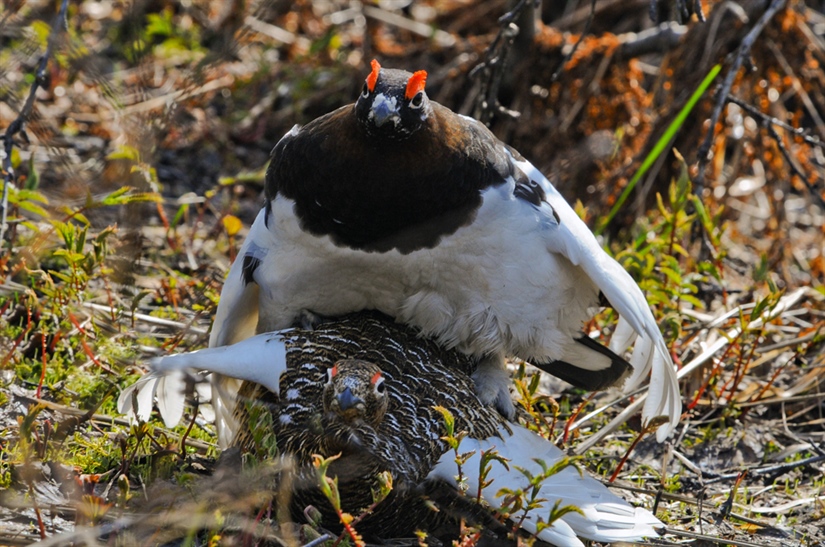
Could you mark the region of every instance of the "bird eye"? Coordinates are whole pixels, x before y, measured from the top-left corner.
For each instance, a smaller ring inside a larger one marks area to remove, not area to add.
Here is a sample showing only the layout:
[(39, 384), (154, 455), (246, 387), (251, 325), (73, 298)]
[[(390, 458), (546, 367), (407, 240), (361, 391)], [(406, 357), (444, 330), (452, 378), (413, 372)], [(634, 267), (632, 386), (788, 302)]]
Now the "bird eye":
[(375, 389), (377, 393), (384, 393), (386, 388), (384, 383), (384, 379), (382, 378), (375, 383)]
[(419, 91), (410, 101), (410, 106), (415, 109), (421, 108), (423, 104), (424, 100), (424, 95), (423, 91)]
[(365, 82), (362, 90), (361, 97), (366, 98), (369, 96), (370, 91), (368, 86), (366, 82)]

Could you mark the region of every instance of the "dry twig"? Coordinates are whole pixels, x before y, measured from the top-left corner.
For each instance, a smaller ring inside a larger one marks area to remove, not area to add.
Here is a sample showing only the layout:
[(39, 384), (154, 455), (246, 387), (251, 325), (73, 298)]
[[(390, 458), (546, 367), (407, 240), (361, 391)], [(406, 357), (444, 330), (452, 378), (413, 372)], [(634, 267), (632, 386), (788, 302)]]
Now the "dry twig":
[(770, 20), (785, 6), (787, 0), (772, 0), (770, 5), (753, 27), (743, 39), (732, 64), (723, 83), (716, 94), (717, 99), (711, 115), (709, 127), (705, 138), (697, 151), (698, 165), (698, 171), (694, 184), (695, 194), (701, 196), (705, 181), (705, 172), (707, 165), (711, 158), (710, 151), (716, 126), (731, 89), (734, 80), (754, 43)]
[(24, 128), (32, 112), (37, 90), (47, 84), (47, 69), (52, 50), (58, 34), (58, 27), (65, 22), (68, 0), (62, 0), (59, 12), (53, 20), (45, 51), (39, 60), (34, 80), (25, 103), (18, 116), (7, 128), (3, 137), (3, 183), (2, 198), (0, 202), (0, 245), (2, 245), (7, 227), (8, 201), (9, 186), (15, 182), (15, 175), (12, 163), (12, 153), (14, 146), (14, 137), (20, 132), (23, 136), (24, 140), (28, 140)]

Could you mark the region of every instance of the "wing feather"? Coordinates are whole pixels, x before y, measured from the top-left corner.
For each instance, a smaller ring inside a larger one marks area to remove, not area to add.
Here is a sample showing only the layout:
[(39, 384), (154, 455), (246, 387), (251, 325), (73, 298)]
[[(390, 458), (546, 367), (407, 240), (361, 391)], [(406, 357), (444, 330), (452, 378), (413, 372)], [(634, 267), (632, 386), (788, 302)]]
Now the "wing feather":
[(138, 417), (142, 421), (148, 420), (152, 409), (153, 398), (157, 395), (159, 410), (167, 426), (172, 427), (178, 423), (183, 413), (185, 381), (183, 371), (188, 370), (211, 373), (221, 380), (213, 381), (212, 402), (215, 412), (222, 446), (227, 446), (236, 428), (232, 416), (235, 403), (235, 396), (242, 380), (258, 383), (277, 394), (281, 375), (286, 369), (286, 349), (285, 338), (292, 329), (283, 331), (261, 334), (231, 345), (166, 356), (154, 359), (151, 364), (152, 371), (132, 385), (123, 390), (118, 399), (118, 408), (120, 412)]
[[(522, 527), (540, 539), (561, 547), (578, 547), (583, 545), (578, 537), (601, 542), (624, 541), (638, 541), (645, 537), (654, 537), (658, 535), (656, 528), (664, 526), (655, 516), (645, 509), (633, 507), (596, 480), (579, 472), (575, 467), (570, 466), (542, 481), (538, 498), (543, 499), (542, 507), (527, 514)], [(462, 473), (467, 482), (469, 492), (477, 491), (480, 479), (478, 473), (481, 450), (495, 449), (498, 455), (508, 459), (509, 469), (494, 461), (485, 479), (492, 482), (482, 489), (483, 499), (497, 510), (502, 508), (503, 496), (499, 495), (502, 488), (513, 490), (528, 489), (529, 481), (517, 467), (536, 475), (542, 472), (541, 466), (534, 458), (543, 461), (547, 467), (561, 460), (564, 454), (549, 441), (521, 426), (510, 424), (511, 434), (503, 427), (499, 430), (499, 436), (481, 440), (465, 437), (457, 448), (460, 454), (472, 453), (468, 461), (462, 463)], [(458, 471), (453, 451), (448, 451), (440, 460), (429, 476), (455, 484)], [(574, 505), (584, 514), (568, 513), (539, 532), (538, 517), (546, 522), (548, 513), (558, 500), (559, 507)], [(521, 514), (511, 516), (521, 521)]]
[[(634, 330), (638, 336), (631, 363), (635, 371), (625, 385), (626, 390), (633, 389), (650, 370), (650, 393), (642, 412), (644, 422), (648, 423), (662, 416), (667, 417), (667, 423), (657, 430), (657, 438), (662, 441), (675, 429), (681, 415), (681, 398), (671, 356), (642, 291), (624, 268), (604, 251), (590, 230), (546, 177), (528, 161), (511, 155), (512, 160), (518, 168), (533, 181), (540, 184), (546, 195), (545, 199), (559, 219), (546, 239), (548, 250), (565, 256), (574, 264), (580, 267), (605, 296), (620, 315), (623, 322)], [(621, 344), (631, 341), (632, 337), (623, 324), (620, 339)]]

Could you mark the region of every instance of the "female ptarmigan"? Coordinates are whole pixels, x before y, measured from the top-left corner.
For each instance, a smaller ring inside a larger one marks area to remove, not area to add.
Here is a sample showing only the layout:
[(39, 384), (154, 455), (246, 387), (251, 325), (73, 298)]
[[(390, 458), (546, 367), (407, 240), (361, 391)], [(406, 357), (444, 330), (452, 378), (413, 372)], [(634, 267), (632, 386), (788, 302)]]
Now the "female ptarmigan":
[[(476, 366), (475, 360), (458, 352), (445, 350), (433, 340), (419, 337), (416, 331), (373, 312), (352, 315), (340, 320), (326, 322), (309, 331), (296, 329), (258, 335), (237, 344), (160, 358), (153, 363), (154, 372), (123, 393), (119, 401), (122, 411), (133, 411), (132, 402), (138, 400), (138, 414), (148, 415), (156, 382), (162, 375), (187, 369), (221, 373), (261, 384), (271, 391), (274, 434), (280, 452), (293, 455), (301, 465), (308, 466), (313, 453), (328, 457), (342, 453), (329, 472), (337, 476), (344, 509), (354, 513), (372, 502), (371, 490), (380, 471), (391, 471), (395, 481), (394, 493), (380, 504), (373, 515), (358, 525), (358, 531), (368, 536), (397, 537), (435, 524), (450, 512), (433, 514), (419, 497), (447, 484), (457, 497), (455, 452), (440, 438), (445, 435), (444, 417), (434, 406), (446, 407), (455, 418), (456, 430), (466, 432), (457, 453), (472, 453), (462, 470), (469, 493), (479, 489), (479, 459), (482, 452), (493, 448), (508, 461), (509, 468), (494, 462), (487, 480), (493, 481), (481, 490), (483, 501), (496, 510), (502, 507), (501, 489), (527, 488), (528, 481), (518, 467), (538, 475), (541, 469), (537, 459), (550, 466), (562, 459), (563, 453), (550, 442), (519, 425), (505, 422), (498, 412), (475, 396), (471, 376)], [(653, 534), (661, 524), (649, 511), (631, 506), (595, 480), (569, 467), (543, 481), (538, 498), (545, 498), (542, 508), (527, 513), (522, 528), (558, 546), (582, 546), (580, 538), (598, 541), (633, 541)], [(325, 510), (325, 525), (334, 526), (338, 521), (312, 482), (297, 480), (299, 506), (310, 503)], [(569, 513), (542, 530), (538, 520), (546, 518), (557, 499), (561, 506), (575, 505), (582, 513)], [(236, 442), (248, 445), (249, 438), (243, 432)], [(521, 513), (510, 515), (520, 522)]]
[[(510, 418), (514, 414), (503, 366), (504, 356), (517, 356), (577, 386), (593, 390), (619, 384), (629, 391), (651, 372), (649, 396), (642, 411), (646, 422), (665, 416), (667, 423), (656, 433), (662, 441), (678, 422), (682, 404), (670, 354), (642, 292), (627, 272), (601, 248), (597, 240), (549, 181), (515, 150), (498, 140), (484, 125), (429, 100), (425, 91), (426, 73), (384, 69), (375, 61), (358, 100), (291, 131), (275, 146), (266, 178), (266, 201), (225, 281), (209, 345), (229, 345), (259, 333), (291, 327), (302, 317), (335, 316), (366, 309), (378, 310), (480, 361), (474, 377), (478, 394)], [(581, 330), (603, 298), (621, 315), (609, 349), (587, 336)], [(621, 356), (636, 341), (629, 363)]]

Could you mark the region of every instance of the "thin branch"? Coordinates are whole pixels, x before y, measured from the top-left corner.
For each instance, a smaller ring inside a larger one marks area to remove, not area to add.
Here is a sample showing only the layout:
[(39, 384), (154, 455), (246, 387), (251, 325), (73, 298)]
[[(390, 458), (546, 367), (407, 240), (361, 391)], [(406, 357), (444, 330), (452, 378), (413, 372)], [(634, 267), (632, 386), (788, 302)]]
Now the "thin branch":
[[(644, 387), (613, 402), (597, 409), (580, 419), (570, 427), (570, 431), (577, 429), (610, 406), (626, 400), (632, 395), (636, 394), (635, 400), (623, 410), (606, 425), (577, 446), (574, 451), (577, 454), (581, 454), (599, 442), (625, 422), (642, 407), (647, 396), (647, 386)], [(699, 355), (683, 366), (677, 373), (677, 378), (681, 379), (694, 371), (715, 355), (721, 349), (729, 344), (728, 340), (734, 340), (741, 331), (741, 326), (729, 330), (726, 335), (719, 338)], [(774, 308), (767, 310), (757, 319), (750, 322), (746, 327), (749, 330), (755, 329), (779, 316), (793, 306), (808, 292), (808, 288), (802, 288), (782, 297)]]
[(9, 186), (15, 182), (15, 175), (12, 163), (12, 153), (14, 146), (14, 136), (19, 133), (25, 134), (24, 127), (32, 112), (38, 88), (46, 84), (48, 63), (53, 48), (58, 35), (58, 28), (60, 24), (65, 22), (68, 0), (62, 0), (59, 12), (54, 18), (44, 54), (40, 57), (34, 80), (25, 103), (18, 116), (7, 128), (3, 137), (3, 181), (2, 200), (0, 200), (0, 246), (4, 238), (7, 227), (8, 199)]
[(618, 36), (620, 43), (615, 53), (616, 59), (631, 59), (650, 53), (667, 52), (677, 47), (682, 42), (682, 38), (687, 34), (688, 27), (674, 22), (668, 22), (637, 33), (633, 32)]
[(786, 146), (785, 146), (782, 138), (771, 123), (763, 122), (763, 125), (776, 143), (787, 163), (791, 169), (805, 185), (809, 191), (812, 197), (814, 197), (821, 207), (825, 208), (825, 200), (814, 182), (808, 179), (808, 177), (795, 162)]
[(551, 77), (550, 83), (556, 82), (564, 67), (573, 56), (586, 35), (589, 33), (591, 25), (595, 15), (596, 7), (596, 0), (591, 0), (590, 12), (583, 29), (577, 41), (568, 53), (563, 58), (558, 67)]
[(733, 84), (734, 80), (754, 43), (770, 20), (785, 6), (787, 0), (772, 0), (770, 5), (753, 27), (743, 39), (733, 62), (721, 87), (716, 94), (717, 98), (710, 120), (710, 125), (705, 138), (697, 152), (698, 164), (698, 171), (694, 186), (696, 195), (701, 196), (705, 180), (705, 170), (710, 159), (710, 150), (715, 132), (715, 128)]
[(724, 545), (729, 545), (739, 547), (761, 547), (765, 544), (740, 541), (714, 536), (707, 535), (671, 528), (664, 528), (664, 533), (683, 537), (702, 540), (715, 544)]
[[(705, 18), (701, 4), (701, 0), (675, 0), (676, 16), (678, 22), (682, 23), (688, 20), (692, 14), (696, 14), (699, 21), (704, 22)], [(661, 23), (659, 16), (660, 10), (659, 5), (662, 0), (651, 0), (649, 6), (649, 18), (655, 23)]]
[(468, 75), (472, 78), (484, 74), (480, 86), (481, 88), (473, 116), (488, 125), (495, 113), (515, 118), (519, 117), (519, 113), (504, 108), (498, 101), (498, 94), (507, 66), (507, 58), (510, 50), (520, 30), (513, 22), (517, 19), (523, 10), (537, 0), (520, 0), (512, 9), (499, 18), (500, 29), (496, 37), (485, 52), (484, 60), (474, 67)]
[[(806, 459), (788, 463), (784, 463), (762, 468), (749, 468), (747, 471), (750, 476), (757, 476), (770, 475), (774, 474), (778, 475), (803, 466), (825, 461), (825, 456), (821, 455), (817, 455)], [(706, 478), (705, 483), (712, 483), (736, 479), (741, 475), (741, 472), (724, 474), (711, 478)]]
[(727, 101), (737, 105), (750, 114), (759, 118), (764, 123), (768, 123), (772, 125), (778, 126), (794, 134), (794, 136), (801, 138), (805, 143), (825, 149), (825, 143), (817, 136), (812, 136), (808, 129), (795, 127), (777, 118), (768, 115), (751, 105), (741, 100), (734, 96), (729, 94), (727, 97)]

